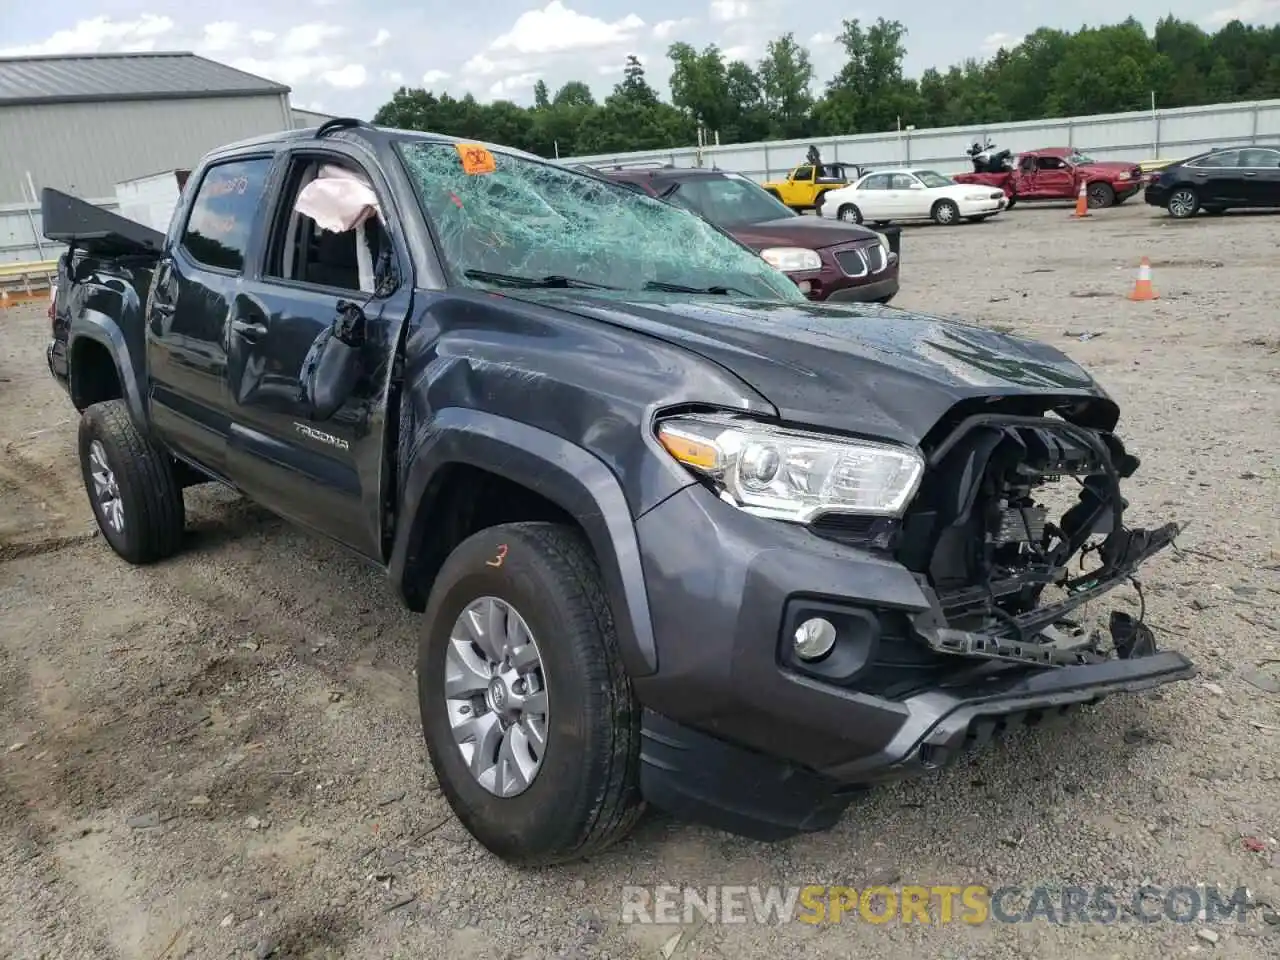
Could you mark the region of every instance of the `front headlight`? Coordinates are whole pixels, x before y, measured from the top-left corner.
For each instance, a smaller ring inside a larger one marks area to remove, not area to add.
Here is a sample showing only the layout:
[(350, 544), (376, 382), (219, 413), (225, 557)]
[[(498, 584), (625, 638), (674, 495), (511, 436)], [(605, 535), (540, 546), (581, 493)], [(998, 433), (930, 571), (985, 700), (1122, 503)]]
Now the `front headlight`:
[(802, 523), (827, 512), (899, 517), (919, 487), (925, 464), (918, 451), (904, 447), (788, 429), (724, 415), (689, 415), (662, 421), (657, 430), (659, 440), (671, 456), (689, 469), (712, 480), (722, 499), (754, 515)]
[(1122, 172), (1117, 175), (1117, 179), (1123, 181), (1129, 180), (1131, 176), (1129, 172)]
[(795, 247), (775, 247), (762, 250), (760, 254), (763, 259), (777, 269), (787, 273), (813, 271), (822, 269), (822, 261), (818, 254), (810, 249)]

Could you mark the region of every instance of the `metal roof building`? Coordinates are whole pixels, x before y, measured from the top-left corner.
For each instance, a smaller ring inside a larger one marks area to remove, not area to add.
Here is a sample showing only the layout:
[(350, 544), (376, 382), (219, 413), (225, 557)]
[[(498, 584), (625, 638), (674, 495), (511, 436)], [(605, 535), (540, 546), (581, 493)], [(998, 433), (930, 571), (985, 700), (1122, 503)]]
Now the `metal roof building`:
[(175, 52), (0, 58), (0, 248), (7, 246), (4, 228), (17, 210), (31, 205), (31, 188), (53, 187), (92, 200), (113, 200), (115, 183), (168, 170), (190, 168), (203, 154), (217, 145), (295, 126), (287, 87), (187, 52)]

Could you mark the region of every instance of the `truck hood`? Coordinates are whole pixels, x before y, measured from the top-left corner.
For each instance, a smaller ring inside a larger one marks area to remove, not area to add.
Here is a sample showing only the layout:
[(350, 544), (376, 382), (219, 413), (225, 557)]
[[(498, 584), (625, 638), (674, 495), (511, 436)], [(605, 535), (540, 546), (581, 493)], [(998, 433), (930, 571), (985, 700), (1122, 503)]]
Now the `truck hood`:
[(815, 217), (794, 216), (756, 223), (731, 225), (724, 227), (734, 238), (757, 252), (773, 246), (795, 246), (817, 249), (851, 241), (874, 240), (877, 235), (874, 231), (857, 225)]
[(621, 299), (579, 295), (578, 291), (521, 292), (515, 295), (656, 337), (685, 348), (729, 370), (769, 401), (785, 421), (917, 445), (957, 402), (975, 397), (1034, 396), (1093, 401), (1090, 420), (1105, 428), (1113, 425), (1119, 411), (1103, 389), (1079, 366), (1061, 352), (1045, 344), (958, 322), (877, 305), (797, 304), (706, 297)]

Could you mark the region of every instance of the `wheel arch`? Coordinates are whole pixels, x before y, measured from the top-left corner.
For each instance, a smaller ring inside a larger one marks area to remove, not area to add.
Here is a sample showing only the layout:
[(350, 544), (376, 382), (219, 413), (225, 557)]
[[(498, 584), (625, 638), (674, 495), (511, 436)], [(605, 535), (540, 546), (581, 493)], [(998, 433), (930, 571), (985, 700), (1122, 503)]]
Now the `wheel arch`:
[[(618, 634), (624, 663), (631, 677), (647, 675), (657, 670), (657, 652), (634, 522), (620, 483), (606, 465), (586, 450), (546, 431), (492, 414), (463, 408), (446, 408), (436, 412), (428, 437), (409, 455), (388, 570), (395, 588), (410, 610), (423, 610), (432, 580), (459, 539), (497, 522), (536, 519), (571, 521), (583, 532), (598, 562)], [(501, 514), (476, 517), (460, 511), (472, 499), (468, 491), (477, 480), (496, 485), (504, 491)]]

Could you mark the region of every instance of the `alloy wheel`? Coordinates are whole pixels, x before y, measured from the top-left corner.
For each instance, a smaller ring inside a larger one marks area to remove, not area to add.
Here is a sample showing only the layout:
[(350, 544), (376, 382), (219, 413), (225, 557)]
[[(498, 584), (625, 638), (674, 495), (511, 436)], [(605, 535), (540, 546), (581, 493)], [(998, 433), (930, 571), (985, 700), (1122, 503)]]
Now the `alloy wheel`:
[(444, 690), (449, 721), (456, 744), (476, 781), (491, 793), (504, 798), (515, 797), (528, 789), (537, 775), (545, 755), (549, 725), (547, 686), (544, 666), (537, 644), (524, 618), (506, 600), (484, 596), (470, 603), (455, 620), (447, 648)]
[(118, 534), (123, 532), (125, 523), (122, 499), (115, 475), (108, 462), (103, 445), (97, 440), (93, 440), (90, 446), (90, 470), (96, 499), (103, 518), (110, 528)]
[(1194, 212), (1196, 204), (1196, 197), (1190, 190), (1177, 190), (1170, 199), (1169, 204), (1170, 211), (1173, 216), (1181, 218), (1189, 217)]

